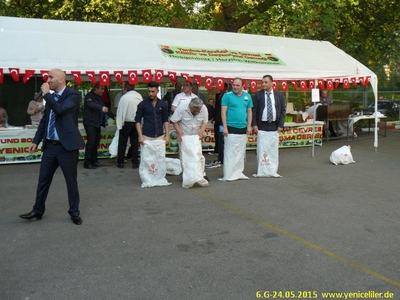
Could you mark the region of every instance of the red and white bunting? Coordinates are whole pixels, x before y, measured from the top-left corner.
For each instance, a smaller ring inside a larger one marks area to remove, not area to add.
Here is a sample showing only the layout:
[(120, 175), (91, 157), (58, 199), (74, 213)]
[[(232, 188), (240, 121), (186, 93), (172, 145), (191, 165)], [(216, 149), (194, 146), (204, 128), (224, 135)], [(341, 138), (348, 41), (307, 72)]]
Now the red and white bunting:
[(151, 81), (152, 81), (152, 76), (151, 69), (145, 69), (143, 70), (142, 71), (142, 79), (143, 83), (147, 83)]
[(193, 75), (193, 76), (195, 79), (199, 87), (202, 85), (202, 79), (201, 75)]
[(181, 73), (181, 78), (182, 76), (185, 80), (186, 81), (191, 83), (192, 81), (192, 80), (189, 75), (188, 73)]
[(217, 82), (216, 85), (216, 89), (221, 91), (224, 90), (224, 78), (222, 77), (218, 77), (216, 78)]
[(288, 89), (288, 85), (287, 80), (281, 80), (280, 82), (281, 86), (281, 90), (283, 91), (287, 91)]
[(315, 80), (309, 80), (309, 87), (310, 89), (314, 89), (315, 87)]
[(79, 87), (81, 84), (81, 72), (79, 71), (71, 71), (72, 76), (73, 74), (74, 79)]
[(123, 71), (114, 71), (114, 76), (118, 82), (122, 85), (123, 83)]
[(92, 85), (95, 85), (96, 83), (95, 72), (93, 71), (86, 71), (86, 74), (91, 82), (92, 82)]
[(297, 87), (298, 89), (297, 85), (297, 81), (295, 80), (291, 80), (291, 83), (295, 91), (297, 91)]
[(325, 83), (324, 79), (318, 79), (318, 86), (320, 90), (324, 90), (325, 88)]
[(205, 76), (205, 86), (207, 90), (211, 90), (213, 87), (213, 77), (211, 76)]
[(372, 76), (367, 76), (365, 77), (359, 77), (359, 79), (360, 83), (364, 86), (366, 86), (370, 83), (371, 77)]
[(172, 84), (175, 85), (176, 81), (176, 72), (174, 72), (168, 71), (168, 76)]
[(138, 77), (138, 73), (137, 70), (128, 70), (128, 80), (129, 84), (131, 84), (135, 85), (139, 83)]
[(4, 74), (3, 72), (3, 68), (0, 68), (0, 84), (4, 83), (3, 82)]
[(347, 78), (343, 78), (343, 88), (347, 89), (351, 87), (350, 86), (349, 79)]
[(40, 70), (40, 72), (45, 83), (46, 81), (47, 83), (48, 77), (49, 70)]
[(164, 70), (155, 70), (154, 78), (154, 82), (155, 80), (157, 83), (161, 83), (162, 80), (164, 76)]
[(99, 73), (100, 81), (100, 85), (105, 86), (111, 85), (110, 84), (110, 75), (108, 71), (100, 71)]
[(257, 80), (253, 79), (251, 79), (250, 82), (250, 91), (252, 92), (256, 92), (258, 88), (258, 85)]
[(336, 88), (338, 88), (341, 82), (340, 78), (336, 78), (334, 79), (335, 87)]
[(357, 88), (357, 78), (356, 77), (352, 77), (351, 80), (351, 81), (353, 84), (354, 88)]
[(273, 80), (272, 86), (273, 90), (278, 90), (278, 81), (277, 80)]
[(23, 82), (25, 83), (34, 75), (35, 71), (36, 70), (25, 70), (25, 73), (23, 77)]
[(326, 83), (328, 91), (329, 90), (334, 90), (334, 84), (332, 79), (326, 79)]
[(14, 81), (19, 81), (19, 75), (20, 77), (19, 68), (9, 68), (10, 73)]
[(307, 91), (307, 84), (306, 80), (300, 80), (300, 90), (303, 91)]

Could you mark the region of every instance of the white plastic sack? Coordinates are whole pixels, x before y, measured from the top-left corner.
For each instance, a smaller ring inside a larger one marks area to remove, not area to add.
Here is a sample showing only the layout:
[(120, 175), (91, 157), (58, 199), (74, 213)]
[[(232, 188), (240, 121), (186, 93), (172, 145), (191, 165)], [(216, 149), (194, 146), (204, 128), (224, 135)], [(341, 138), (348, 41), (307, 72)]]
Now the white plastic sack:
[(109, 151), (111, 158), (113, 158), (117, 157), (118, 153), (118, 148), (119, 134), (119, 130), (117, 129), (110, 145), (109, 146)]
[(204, 166), (205, 160), (202, 154), (202, 147), (201, 142), (198, 135), (186, 135), (182, 137), (182, 143), (180, 144), (181, 154), (183, 169), (183, 176), (182, 188), (188, 188), (192, 187), (196, 183), (203, 187), (209, 185), (209, 182), (205, 179), (203, 175), (204, 171)]
[(166, 171), (168, 175), (178, 175), (182, 173), (182, 168), (180, 159), (174, 158), (169, 158), (167, 157), (165, 158), (166, 162)]
[(246, 134), (228, 134), (228, 136), (224, 136), (224, 149), (223, 178), (217, 179), (223, 181), (232, 181), (242, 179), (250, 179), (243, 174), (245, 157), (247, 136)]
[(252, 175), (255, 177), (282, 177), (277, 173), (279, 162), (279, 152), (278, 148), (279, 144), (279, 133), (276, 131), (258, 131), (257, 138), (257, 157), (258, 165), (257, 174)]
[(355, 163), (355, 161), (353, 159), (351, 152), (351, 147), (345, 145), (340, 148), (332, 152), (330, 158), (331, 163), (336, 164), (334, 165), (342, 164), (346, 164)]
[(152, 141), (144, 141), (144, 145), (141, 143), (141, 157), (140, 161), (139, 174), (142, 181), (141, 188), (147, 187), (164, 186), (172, 184), (165, 179), (166, 173), (165, 150), (165, 141), (161, 140), (154, 140)]

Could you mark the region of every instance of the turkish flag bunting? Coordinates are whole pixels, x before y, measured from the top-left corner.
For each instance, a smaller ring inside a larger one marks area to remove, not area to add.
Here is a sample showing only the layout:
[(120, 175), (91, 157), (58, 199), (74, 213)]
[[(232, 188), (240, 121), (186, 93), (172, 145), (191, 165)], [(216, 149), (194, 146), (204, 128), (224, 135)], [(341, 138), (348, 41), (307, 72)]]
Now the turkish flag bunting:
[(199, 87), (202, 85), (202, 79), (201, 75), (193, 75), (193, 76), (195, 79)]
[(45, 83), (46, 81), (47, 83), (48, 77), (48, 72), (50, 71), (46, 70), (40, 70), (42, 77)]
[(74, 79), (79, 87), (81, 84), (81, 72), (79, 71), (71, 71), (72, 76), (73, 74)]
[(310, 89), (314, 89), (315, 87), (315, 80), (309, 80), (309, 87)]
[(122, 85), (123, 83), (123, 71), (114, 71), (114, 76), (118, 82)]
[(139, 83), (138, 77), (138, 73), (137, 70), (128, 70), (128, 80), (129, 84), (131, 84), (135, 85)]
[(142, 70), (142, 81), (145, 83), (147, 83), (151, 81), (152, 80), (152, 76), (151, 69), (144, 69), (146, 70)]
[(247, 91), (248, 87), (247, 84), (247, 80), (246, 79), (242, 79), (243, 81), (243, 89)]
[(257, 80), (251, 79), (250, 82), (250, 91), (252, 92), (256, 92), (258, 88)]
[(205, 76), (205, 86), (207, 90), (211, 90), (213, 87), (213, 77), (211, 76)]
[(155, 82), (160, 83), (162, 80), (164, 76), (164, 70), (156, 70), (154, 76), (154, 81), (157, 81)]
[(3, 82), (4, 75), (3, 70), (4, 69), (0, 68), (0, 84), (4, 83)]
[(372, 76), (368, 76), (366, 77), (359, 77), (359, 79), (360, 83), (364, 86), (367, 86), (369, 84), (371, 77)]
[(14, 80), (15, 81), (19, 81), (19, 68), (9, 68), (10, 73), (12, 77)]
[(283, 91), (287, 91), (288, 89), (288, 85), (287, 80), (282, 80), (280, 81), (281, 85), (281, 90)]
[(353, 84), (354, 88), (358, 87), (357, 86), (357, 78), (356, 77), (352, 77), (351, 80), (351, 81)]
[(168, 71), (168, 76), (172, 84), (175, 85), (176, 81), (176, 72), (172, 72)]
[(100, 71), (99, 73), (100, 79), (100, 83), (102, 86), (106, 86), (110, 85), (110, 75), (108, 71)]
[(324, 90), (325, 88), (325, 81), (322, 79), (318, 79), (318, 86), (320, 90)]
[(343, 88), (347, 88), (346, 89), (350, 88), (349, 79), (348, 78), (344, 78), (343, 81)]
[(278, 81), (276, 80), (274, 80), (272, 84), (273, 91), (274, 90), (278, 90)]
[(36, 70), (25, 70), (25, 73), (23, 77), (23, 82), (26, 83), (30, 78), (31, 77), (34, 75), (35, 71)]
[(222, 77), (217, 77), (216, 80), (217, 80), (216, 89), (219, 90), (224, 90), (224, 78)]
[(228, 79), (230, 84), (232, 85), (233, 83), (234, 78), (230, 78)]
[(295, 91), (297, 91), (297, 81), (295, 80), (291, 80), (291, 84), (292, 84)]
[(306, 91), (307, 89), (307, 84), (306, 80), (300, 80), (300, 90), (302, 91)]
[(95, 85), (96, 83), (95, 72), (93, 71), (86, 71), (86, 74), (91, 82), (92, 82), (92, 85)]
[(337, 79), (334, 79), (335, 84), (335, 88), (338, 88), (340, 84), (341, 81), (340, 78), (335, 78)]
[(333, 81), (332, 79), (326, 79), (327, 89), (330, 90), (334, 90), (334, 86)]
[(192, 81), (192, 80), (189, 75), (190, 74), (185, 73), (181, 73), (181, 75), (185, 80), (186, 81), (187, 81), (191, 83)]

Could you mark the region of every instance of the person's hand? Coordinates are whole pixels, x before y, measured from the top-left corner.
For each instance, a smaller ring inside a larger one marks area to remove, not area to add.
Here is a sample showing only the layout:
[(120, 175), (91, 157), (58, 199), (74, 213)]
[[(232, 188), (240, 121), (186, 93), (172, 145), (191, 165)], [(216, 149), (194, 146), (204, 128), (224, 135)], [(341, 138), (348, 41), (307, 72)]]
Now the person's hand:
[[(164, 140), (165, 140), (165, 144), (168, 145), (169, 143), (169, 136), (167, 135), (165, 135)], [(179, 137), (178, 138), (179, 140)]]
[(179, 143), (182, 143), (182, 138), (183, 134), (178, 134), (178, 138), (177, 139)]
[(31, 143), (28, 149), (29, 149), (29, 153), (31, 154), (37, 150), (37, 145), (33, 143)]
[(108, 108), (105, 106), (103, 106), (102, 110), (104, 113), (108, 113)]
[(253, 126), (253, 130), (254, 134), (257, 134), (258, 132), (258, 126)]
[(138, 141), (140, 144), (144, 144), (144, 140), (143, 136), (139, 136)]
[(43, 95), (44, 95), (50, 92), (50, 87), (48, 83), (46, 82), (42, 84), (41, 88)]
[(249, 126), (247, 128), (247, 135), (251, 135), (252, 133), (252, 128), (253, 127)]
[(227, 127), (224, 127), (223, 130), (223, 134), (224, 136), (228, 136), (228, 132), (229, 134)]
[(282, 127), (278, 127), (278, 132), (284, 131), (283, 130), (283, 128)]

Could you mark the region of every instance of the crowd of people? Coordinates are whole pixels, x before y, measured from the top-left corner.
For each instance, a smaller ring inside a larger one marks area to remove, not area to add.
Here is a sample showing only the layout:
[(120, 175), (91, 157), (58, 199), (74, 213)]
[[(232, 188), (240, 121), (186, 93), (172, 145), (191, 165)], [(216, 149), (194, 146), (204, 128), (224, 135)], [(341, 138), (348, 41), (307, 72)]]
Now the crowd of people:
[[(122, 89), (115, 99), (114, 104), (117, 111), (116, 116), (110, 109), (111, 103), (104, 100), (105, 87), (98, 84), (86, 95), (84, 101), (83, 122), (87, 136), (86, 145), (78, 129), (79, 94), (66, 86), (65, 73), (57, 68), (49, 72), (49, 80), (41, 86), (40, 95), (35, 95), (35, 103), (30, 103), (28, 111), (38, 125), (38, 129), (29, 148), (30, 153), (36, 151), (41, 141), (43, 152), (35, 203), (32, 210), (28, 213), (19, 215), (24, 219), (41, 219), (45, 211), (46, 198), (56, 169), (60, 166), (67, 184), (69, 207), (68, 212), (74, 224), (80, 225), (82, 221), (79, 209), (80, 200), (77, 182), (77, 168), (79, 148), (85, 147), (84, 169), (94, 169), (105, 166), (98, 161), (97, 148), (100, 142), (100, 128), (105, 125), (105, 115), (116, 120), (118, 144), (117, 167), (124, 168), (125, 156), (130, 155), (133, 169), (139, 168), (139, 173), (142, 180), (142, 187), (166, 185), (170, 184), (165, 178), (166, 172), (165, 147), (169, 142), (170, 135), (169, 128), (171, 122), (176, 132), (179, 146), (179, 157), (183, 172), (183, 181), (182, 186), (188, 188), (194, 185), (207, 186), (210, 181), (205, 172), (205, 159), (203, 155), (201, 142), (209, 121), (214, 122), (215, 141), (215, 151), (223, 168), (223, 176), (220, 181), (231, 181), (249, 178), (243, 174), (244, 168), (247, 135), (256, 133), (258, 137), (257, 148), (258, 170), (254, 177), (277, 177), (279, 133), (283, 128), (286, 106), (283, 94), (272, 89), (273, 77), (266, 74), (262, 79), (262, 89), (256, 93), (254, 98), (243, 89), (243, 81), (240, 77), (233, 79), (230, 91), (227, 84), (216, 100), (205, 103), (205, 97), (198, 93), (198, 85), (186, 80), (183, 84), (183, 92), (180, 92), (181, 84), (177, 83), (174, 90), (166, 94), (163, 99), (158, 98), (159, 90), (159, 83), (152, 81), (147, 84), (147, 96), (144, 100), (142, 95), (134, 90), (134, 86), (123, 81)], [(152, 184), (149, 174), (158, 176), (162, 180)], [(40, 103), (45, 99), (47, 107)], [(131, 145), (127, 152), (128, 139)], [(138, 145), (141, 149), (139, 158)]]

